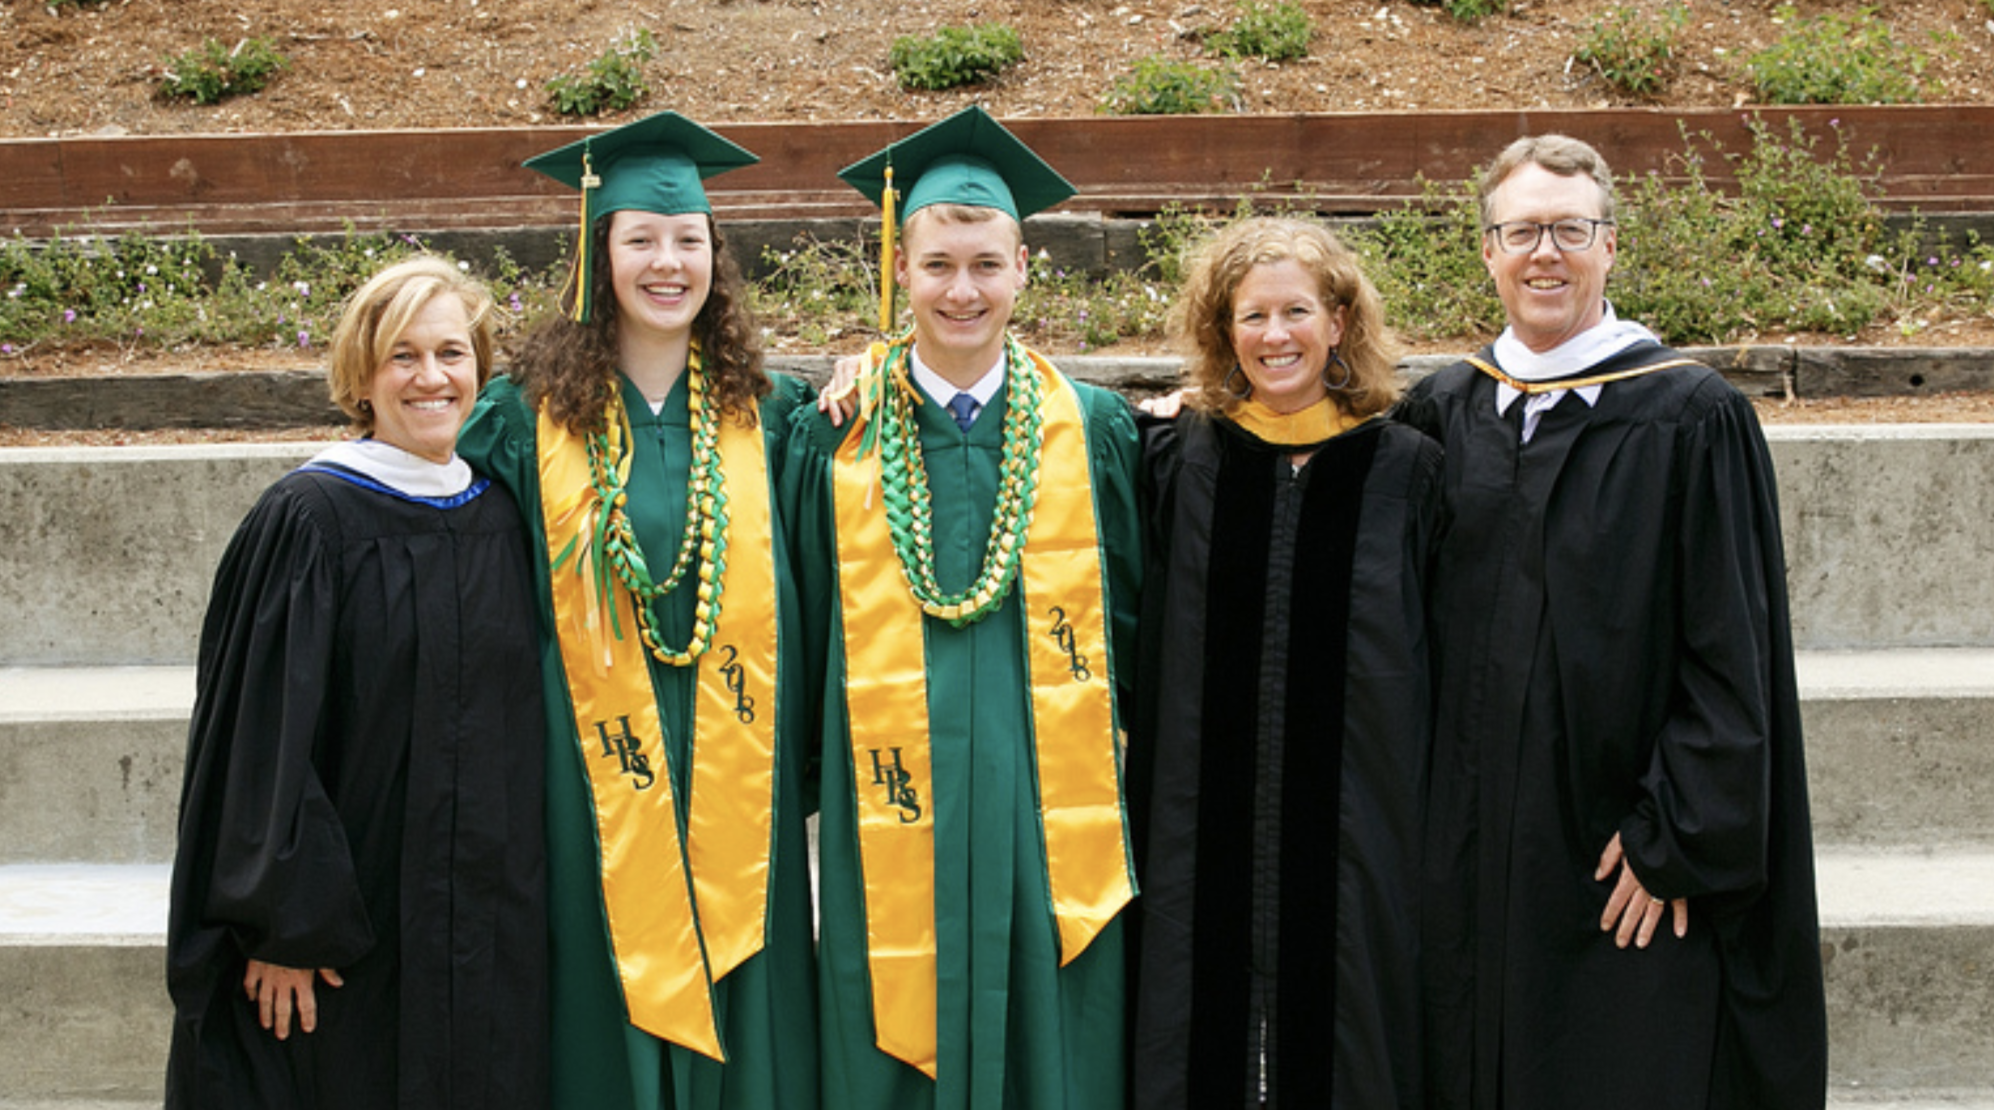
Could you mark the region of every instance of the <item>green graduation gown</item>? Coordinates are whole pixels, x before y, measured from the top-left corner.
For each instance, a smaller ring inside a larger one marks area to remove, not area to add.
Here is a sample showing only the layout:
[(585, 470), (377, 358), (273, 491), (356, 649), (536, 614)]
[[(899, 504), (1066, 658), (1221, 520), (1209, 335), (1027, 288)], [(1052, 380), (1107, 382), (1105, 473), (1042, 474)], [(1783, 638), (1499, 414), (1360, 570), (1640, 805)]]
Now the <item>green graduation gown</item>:
[[(845, 696), (831, 458), (844, 432), (807, 410), (796, 417), (781, 480), (783, 506), (805, 609), (811, 674), (823, 678), (823, 800), (820, 834), (820, 971), (824, 1106), (833, 1110), (908, 1110), (912, 1108), (1110, 1108), (1123, 1105), (1125, 973), (1121, 919), (1117, 917), (1072, 963), (1060, 968), (1037, 801), (1022, 619), (1015, 589), (996, 611), (964, 629), (924, 617), (933, 780), (937, 957), (937, 1079), (876, 1048), (868, 972), (864, 894)], [(1042, 486), (1091, 480), (1111, 624), (1111, 664), (1117, 676), (1132, 675), (1141, 562), (1138, 493), (1139, 441), (1127, 403), (1112, 393), (1079, 385), (1091, 475), (1041, 474)], [(961, 591), (979, 569), (997, 495), (1006, 391), (1000, 390), (966, 434), (932, 398), (915, 408), (931, 493), (938, 579), (945, 590)], [(1129, 689), (1118, 679), (1117, 702), (1129, 706)]]
[[(789, 1110), (816, 1105), (815, 995), (806, 840), (804, 704), (794, 683), (778, 683), (776, 807), (765, 948), (715, 985), (716, 1016), (729, 1062), (724, 1066), (684, 1047), (667, 1044), (630, 1025), (612, 961), (603, 905), (593, 804), (554, 628), (536, 446), (536, 418), (510, 380), (491, 382), (459, 437), (459, 453), (513, 492), (534, 535), (542, 677), (550, 737), (566, 738), (547, 749), (550, 923), (552, 932), (553, 1106), (581, 1110)], [(626, 380), (621, 385), (631, 424), (632, 467), (626, 508), (640, 544), (660, 573), (671, 564), (682, 534), (691, 454), (687, 391), (683, 375), (657, 415)], [(688, 806), (694, 695), (692, 671), (653, 661), (650, 668), (676, 793)], [(760, 421), (773, 484), (790, 411), (808, 403), (811, 391), (801, 380), (775, 375), (776, 391), (760, 403)], [(802, 673), (793, 580), (777, 566), (780, 669), (785, 676)], [(683, 645), (690, 634), (694, 595), (682, 587), (655, 602), (654, 613), (666, 644)], [(774, 551), (785, 550), (780, 521), (774, 531)]]

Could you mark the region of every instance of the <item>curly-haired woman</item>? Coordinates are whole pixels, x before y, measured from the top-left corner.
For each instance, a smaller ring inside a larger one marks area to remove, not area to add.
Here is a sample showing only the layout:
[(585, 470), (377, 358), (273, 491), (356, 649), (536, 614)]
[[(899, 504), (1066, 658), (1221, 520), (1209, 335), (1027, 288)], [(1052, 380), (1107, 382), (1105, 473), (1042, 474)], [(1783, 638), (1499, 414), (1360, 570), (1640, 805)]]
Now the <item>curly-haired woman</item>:
[(509, 375), (488, 387), (458, 449), (513, 490), (537, 536), (542, 668), (549, 715), (548, 794), (554, 1106), (771, 1108), (815, 1105), (816, 1069), (813, 964), (802, 789), (801, 702), (788, 690), (799, 644), (790, 636), (794, 598), (772, 500), (775, 438), (810, 390), (799, 380), (764, 375), (737, 272), (716, 229), (701, 178), (756, 160), (729, 141), (669, 111), (531, 159), (527, 165), (583, 192), (583, 217), (565, 313), (525, 336)]
[(1430, 439), (1383, 416), (1396, 397), (1392, 344), (1377, 294), (1350, 253), (1324, 227), (1303, 219), (1251, 218), (1224, 229), (1196, 254), (1172, 315), (1173, 332), (1188, 350), (1183, 416), (1144, 424), (1148, 498), (1140, 708), (1130, 750), (1130, 789), (1142, 890), (1134, 1037), (1134, 1105), (1144, 1108), (1298, 1105), (1377, 1108), (1419, 1106), (1416, 882), (1430, 710), (1424, 624), (1425, 570), (1439, 516), (1440, 449)]

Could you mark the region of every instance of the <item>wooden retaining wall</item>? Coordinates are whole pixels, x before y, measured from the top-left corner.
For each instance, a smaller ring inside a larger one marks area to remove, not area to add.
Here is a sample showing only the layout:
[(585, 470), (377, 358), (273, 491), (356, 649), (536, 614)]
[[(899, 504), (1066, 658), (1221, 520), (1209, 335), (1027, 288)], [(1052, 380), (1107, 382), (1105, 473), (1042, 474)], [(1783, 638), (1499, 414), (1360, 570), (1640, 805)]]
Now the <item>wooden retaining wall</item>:
[[(1784, 138), (1793, 119), (1831, 151), (1839, 134), (1857, 155), (1875, 154), (1885, 206), (1935, 212), (1994, 212), (1994, 105), (1750, 109), (1535, 111), (1016, 119), (1006, 123), (1080, 188), (1061, 211), (1143, 216), (1169, 205), (1228, 206), (1246, 192), (1308, 197), (1325, 214), (1363, 214), (1418, 198), (1421, 180), (1461, 180), (1512, 137), (1559, 130), (1592, 141), (1624, 178), (1654, 172), (1679, 179), (1685, 134), (1709, 136), (1731, 153), (1748, 149), (1755, 118)], [(569, 127), (30, 139), (0, 142), (0, 232), (44, 239), (60, 228), (196, 228), (204, 234), (335, 232), (350, 222), (362, 230), (422, 231), (563, 224), (573, 217), (573, 194), (519, 165), (527, 157), (584, 136), (590, 127)], [(714, 179), (708, 186), (722, 219), (844, 217), (868, 214), (866, 202), (835, 179), (837, 169), (922, 126), (921, 122), (733, 123), (716, 129), (762, 156), (761, 164)], [(1706, 158), (1705, 173), (1720, 188), (1729, 182), (1723, 158)]]

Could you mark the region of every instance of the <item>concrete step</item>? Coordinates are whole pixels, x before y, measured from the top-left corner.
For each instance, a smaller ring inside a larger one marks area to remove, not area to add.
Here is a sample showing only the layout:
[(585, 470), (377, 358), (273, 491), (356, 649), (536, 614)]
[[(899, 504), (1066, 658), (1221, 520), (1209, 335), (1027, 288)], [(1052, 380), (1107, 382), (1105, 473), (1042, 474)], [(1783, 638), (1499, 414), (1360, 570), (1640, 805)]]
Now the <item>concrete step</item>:
[(188, 722), (194, 697), (194, 668), (184, 667), (0, 668), (0, 864), (54, 861), (137, 863), (169, 861), (173, 852)]
[[(10, 616), (0, 633), (0, 665), (178, 664), (191, 663), (215, 565), (236, 524), (264, 487), (318, 449), (316, 444), (289, 443), (145, 448), (0, 449), (0, 518), (14, 523), (0, 535), (0, 610)], [(1796, 640), (1804, 648), (1843, 649), (1994, 645), (1994, 577), (1975, 570), (1994, 545), (1994, 425), (1894, 426), (1781, 426), (1767, 430), (1779, 475)]]
[[(1831, 1078), (1838, 1103), (1911, 1109), (1994, 1104), (1994, 852), (1868, 852), (1826, 851), (1818, 859), (1831, 1041)], [(162, 982), (167, 870), (161, 866), (18, 866), (0, 867), (0, 998), (0, 1077), (0, 1094), (16, 1099), (140, 1100), (157, 1096), (171, 1017)]]
[(1994, 852), (1880, 852), (1830, 851), (1817, 857), (1831, 1042), (1831, 1075), (1837, 1087), (1874, 1093), (1910, 1089), (1984, 1092), (1994, 1088), (1994, 911)]
[(1994, 807), (1988, 804), (1984, 784), (1994, 781), (1994, 648), (1801, 653), (1796, 657), (1810, 782), (1810, 799), (1817, 847), (1901, 848), (1976, 845), (1994, 848)]
[(17, 865), (0, 867), (0, 1000), (0, 1093), (12, 1099), (125, 1103), (160, 1099), (172, 1012), (164, 987), (164, 937), (169, 874), (165, 865)]
[[(1994, 845), (1994, 806), (1987, 805), (1980, 784), (1994, 780), (1994, 649), (1908, 649), (1883, 652), (1801, 652), (1796, 661), (1801, 686), (1816, 840), (1821, 847), (1892, 848)], [(0, 667), (0, 864), (57, 861), (112, 863), (164, 862), (172, 858), (187, 722), (193, 699), (192, 667)]]

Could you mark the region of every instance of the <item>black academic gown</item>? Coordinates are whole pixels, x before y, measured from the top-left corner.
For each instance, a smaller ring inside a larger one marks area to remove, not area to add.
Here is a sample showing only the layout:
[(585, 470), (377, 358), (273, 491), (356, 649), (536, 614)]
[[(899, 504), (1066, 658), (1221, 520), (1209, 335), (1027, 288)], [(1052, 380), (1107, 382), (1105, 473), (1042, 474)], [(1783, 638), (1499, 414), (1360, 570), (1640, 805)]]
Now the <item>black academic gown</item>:
[[(1438, 705), (1426, 901), (1430, 1079), (1434, 1105), (1531, 1110), (1600, 1107), (1818, 1109), (1825, 1099), (1826, 1037), (1810, 828), (1774, 475), (1751, 405), (1710, 369), (1688, 364), (1605, 385), (1594, 408), (1570, 393), (1545, 413), (1531, 442), (1519, 444), (1523, 399), (1498, 418), (1493, 380), (1463, 362), (1418, 383), (1402, 411), (1443, 438), (1449, 530), (1435, 575)], [(1647, 950), (1619, 949), (1599, 925), (1614, 879), (1593, 879), (1602, 850), (1617, 831), (1637, 876), (1654, 896), (1689, 899), (1689, 935), (1678, 940), (1663, 926)], [(1588, 370), (1595, 375), (1677, 357), (1646, 343)]]
[[(346, 1110), (545, 1107), (547, 1048), (541, 710), (525, 535), (514, 502), (495, 485), (451, 508), (413, 502), (333, 474), (298, 471), (267, 490), (237, 532), (221, 562), (201, 638), (168, 931), (168, 979), (176, 1010), (166, 1092), (167, 1107)], [(298, 968), (336, 968), (345, 986), (316, 985), (320, 1027), (281, 1042), (262, 1028), (241, 987), (247, 958)]]
[(1372, 420), (1329, 441), (1295, 474), (1288, 449), (1269, 446), (1229, 422), (1191, 415), (1144, 430), (1150, 497), (1140, 706), (1130, 759), (1142, 889), (1134, 1030), (1133, 1104), (1143, 1110), (1262, 1106), (1416, 1110), (1419, 1106), (1416, 900), (1422, 801), (1430, 736), (1424, 577), (1439, 518), (1440, 449), (1432, 439), (1385, 419)]

